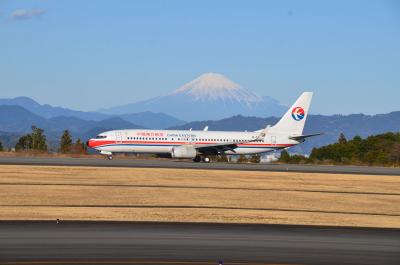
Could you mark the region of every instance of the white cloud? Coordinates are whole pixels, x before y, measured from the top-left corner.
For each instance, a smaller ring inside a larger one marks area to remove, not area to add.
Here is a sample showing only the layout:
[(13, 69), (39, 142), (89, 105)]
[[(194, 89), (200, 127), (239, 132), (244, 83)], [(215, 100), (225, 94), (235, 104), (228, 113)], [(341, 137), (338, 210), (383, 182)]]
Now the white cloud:
[(10, 16), (12, 19), (19, 20), (29, 19), (39, 17), (46, 13), (47, 11), (44, 9), (16, 9), (16, 10), (12, 12)]

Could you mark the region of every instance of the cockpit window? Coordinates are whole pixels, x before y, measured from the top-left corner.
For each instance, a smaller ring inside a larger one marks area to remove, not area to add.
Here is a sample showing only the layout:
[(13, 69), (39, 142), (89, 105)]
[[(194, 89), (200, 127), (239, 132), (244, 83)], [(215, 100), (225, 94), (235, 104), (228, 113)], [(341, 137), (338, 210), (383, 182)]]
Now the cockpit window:
[(103, 139), (107, 137), (104, 135), (98, 135), (97, 134), (96, 139)]

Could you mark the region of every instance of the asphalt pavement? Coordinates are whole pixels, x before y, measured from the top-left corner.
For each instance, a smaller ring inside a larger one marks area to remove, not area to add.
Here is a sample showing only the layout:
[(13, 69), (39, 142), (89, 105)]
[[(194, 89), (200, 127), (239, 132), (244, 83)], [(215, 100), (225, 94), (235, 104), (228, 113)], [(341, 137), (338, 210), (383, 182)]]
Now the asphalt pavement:
[(275, 164), (251, 164), (229, 163), (196, 163), (191, 161), (159, 159), (151, 159), (147, 160), (143, 159), (118, 159), (110, 160), (99, 158), (66, 158), (44, 157), (0, 157), (0, 164), (19, 165), (38, 165), (61, 166), (84, 166), (107, 167), (121, 167), (144, 168), (171, 168), (194, 169), (234, 170), (266, 171), (287, 172), (331, 173), (365, 174), (380, 175), (400, 175), (400, 168), (377, 167), (357, 166), (338, 166), (316, 165), (297, 165)]
[(348, 228), (276, 225), (197, 224), (193, 223), (146, 223), (124, 222), (62, 222), (58, 224), (54, 222), (0, 222), (0, 264), (217, 264), (221, 260), (226, 264), (362, 264), (400, 265), (400, 229)]

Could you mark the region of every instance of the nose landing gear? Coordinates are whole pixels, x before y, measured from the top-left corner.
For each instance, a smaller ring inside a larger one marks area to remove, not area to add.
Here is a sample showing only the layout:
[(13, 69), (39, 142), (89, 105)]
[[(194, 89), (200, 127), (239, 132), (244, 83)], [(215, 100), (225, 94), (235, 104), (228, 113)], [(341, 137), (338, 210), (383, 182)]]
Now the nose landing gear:
[(104, 151), (100, 151), (100, 154), (105, 155), (105, 156), (108, 160), (112, 160), (113, 159), (113, 155), (112, 152)]

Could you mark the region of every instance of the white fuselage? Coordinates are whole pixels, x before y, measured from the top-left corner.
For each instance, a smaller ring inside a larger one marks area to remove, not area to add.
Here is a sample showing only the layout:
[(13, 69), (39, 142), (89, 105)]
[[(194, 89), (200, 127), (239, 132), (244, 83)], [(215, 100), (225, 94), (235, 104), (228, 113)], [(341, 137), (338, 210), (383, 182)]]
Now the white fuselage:
[(221, 131), (203, 131), (181, 130), (166, 130), (130, 129), (128, 130), (117, 130), (105, 132), (101, 134), (96, 138), (90, 140), (90, 147), (95, 149), (104, 153), (141, 153), (170, 154), (173, 148), (178, 146), (187, 145), (203, 146), (216, 145), (227, 143), (234, 143), (238, 146), (233, 150), (227, 150), (223, 152), (228, 155), (241, 154), (254, 154), (267, 152), (292, 146), (300, 142), (289, 139), (287, 134), (268, 134), (261, 140), (256, 140), (260, 133), (258, 132), (243, 132)]

